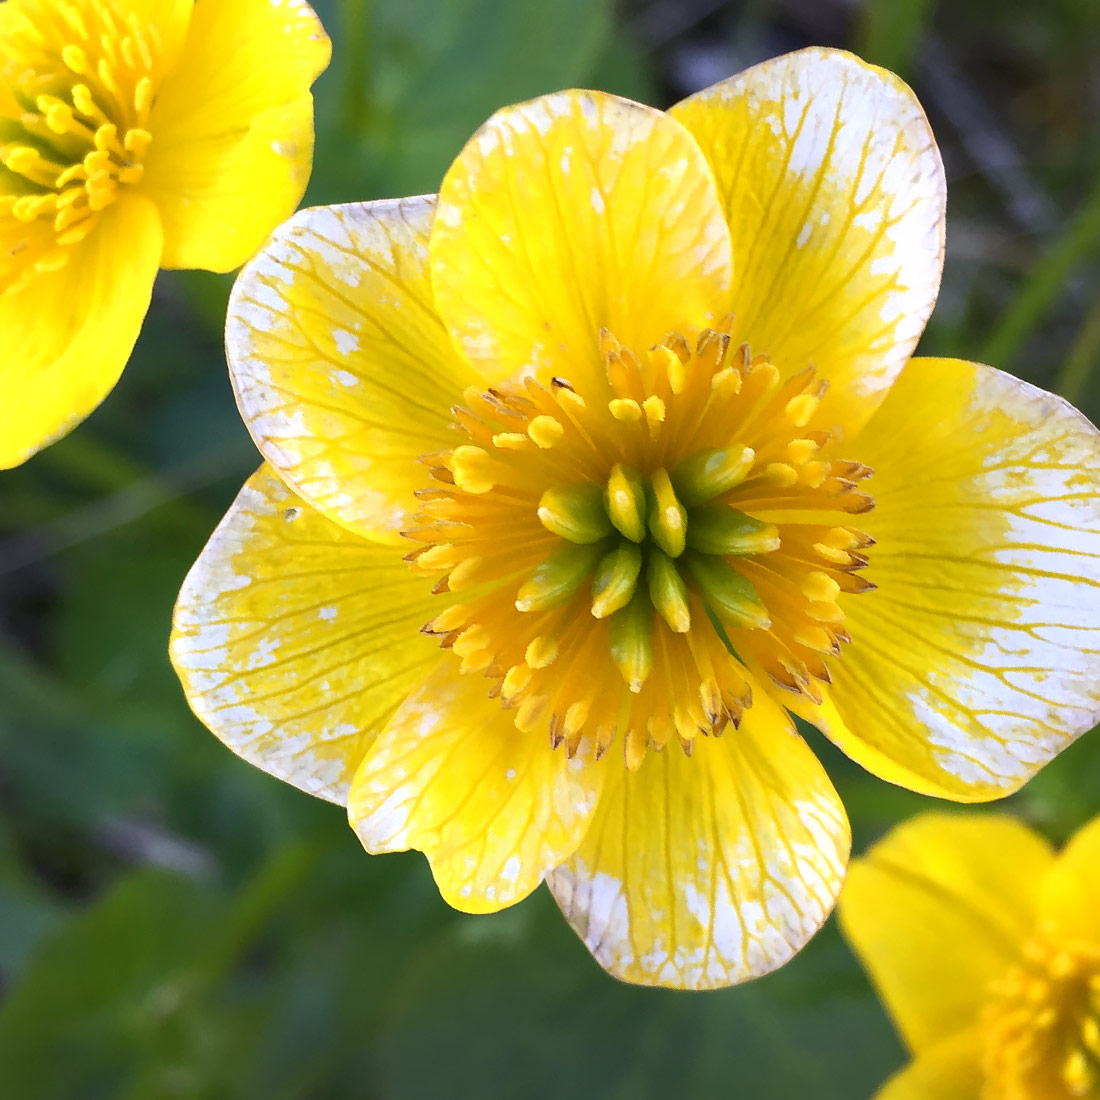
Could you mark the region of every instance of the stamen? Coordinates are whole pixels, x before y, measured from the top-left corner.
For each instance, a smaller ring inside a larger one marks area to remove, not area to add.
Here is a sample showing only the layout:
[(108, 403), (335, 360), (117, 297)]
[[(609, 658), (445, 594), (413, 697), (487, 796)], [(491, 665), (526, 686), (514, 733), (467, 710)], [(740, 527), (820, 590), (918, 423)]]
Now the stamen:
[(495, 463), (491, 455), (481, 447), (461, 446), (453, 452), (451, 468), (455, 484), (469, 493), (482, 494), (489, 492), (497, 483), (495, 476)]
[(837, 520), (871, 505), (857, 487), (871, 472), (859, 463), (835, 458), (830, 433), (813, 425), (824, 384), (810, 369), (784, 380), (768, 358), (731, 345), (728, 331), (707, 330), (692, 337), (674, 333), (639, 357), (607, 331), (599, 333), (606, 377), (581, 390), (566, 378), (514, 381), (485, 392), (470, 390), (454, 412), (456, 432), (464, 436), (450, 451), (421, 457), (436, 485), (417, 491), (421, 512), (402, 533), (419, 546), (407, 556), (411, 569), (440, 578), (432, 591), (456, 601), (423, 628), (454, 652), (463, 672), (482, 672), (521, 733), (543, 729), (552, 746), (601, 755), (620, 739), (626, 767), (639, 767), (647, 751), (675, 744), (690, 755), (696, 738), (738, 726), (753, 697), (741, 655), (775, 684), (819, 704), (831, 676), (828, 664), (850, 639), (837, 601), (874, 586), (860, 577), (873, 539)]
[(550, 416), (541, 415), (534, 418), (528, 426), (528, 436), (541, 448), (548, 449), (552, 447), (564, 437), (564, 429), (560, 421)]
[(532, 669), (542, 669), (552, 664), (558, 655), (558, 644), (554, 638), (546, 636), (538, 636), (528, 645), (525, 652), (525, 659), (528, 666)]
[(802, 587), (804, 594), (813, 602), (829, 603), (835, 600), (840, 591), (840, 585), (835, 579), (823, 572), (815, 571), (806, 575)]

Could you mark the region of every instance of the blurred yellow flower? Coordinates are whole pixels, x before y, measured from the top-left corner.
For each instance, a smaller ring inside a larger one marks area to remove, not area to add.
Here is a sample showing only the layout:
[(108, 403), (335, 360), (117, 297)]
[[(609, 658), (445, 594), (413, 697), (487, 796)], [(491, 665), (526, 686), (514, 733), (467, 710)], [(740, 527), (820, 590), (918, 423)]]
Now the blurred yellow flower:
[(313, 144), (312, 82), (328, 63), (331, 45), (305, 0), (5, 0), (0, 5), (0, 329), (5, 335), (4, 363), (0, 370), (0, 469), (15, 466), (86, 418), (114, 386), (137, 339), (159, 267), (231, 271), (251, 256), (274, 226), (294, 212), (309, 177)]
[[(624, 980), (680, 987), (720, 986), (761, 974), (787, 960), (823, 922), (839, 889), (850, 845), (845, 810), (787, 711), (809, 718), (867, 768), (896, 783), (966, 801), (1010, 792), (1094, 719), (1100, 693), (1091, 633), (1100, 611), (1096, 430), (1063, 402), (989, 368), (945, 359), (907, 361), (939, 290), (945, 179), (923, 111), (900, 80), (839, 51), (807, 50), (760, 65), (663, 112), (597, 92), (565, 91), (500, 111), (467, 143), (435, 196), (304, 211), (283, 227), (237, 281), (226, 339), (239, 406), (268, 464), (248, 483), (184, 584), (171, 653), (194, 710), (236, 753), (309, 792), (344, 803), (367, 850), (422, 849), (448, 902), (477, 913), (516, 903), (544, 879), (599, 963)], [(879, 591), (858, 572), (870, 561)]]
[(1094, 1100), (1100, 1096), (1100, 817), (1091, 821), (1057, 857), (1044, 838), (1010, 817), (926, 814), (901, 825), (852, 866), (839, 904), (841, 927), (872, 978), (915, 1060), (879, 1092), (876, 1100)]

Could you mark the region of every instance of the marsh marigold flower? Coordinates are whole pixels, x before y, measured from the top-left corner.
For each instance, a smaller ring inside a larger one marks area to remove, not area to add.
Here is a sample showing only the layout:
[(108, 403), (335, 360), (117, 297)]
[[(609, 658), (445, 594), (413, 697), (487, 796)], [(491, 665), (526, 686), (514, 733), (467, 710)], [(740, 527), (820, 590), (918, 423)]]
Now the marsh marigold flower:
[(628, 981), (691, 987), (726, 985), (779, 966), (811, 936), (834, 904), (849, 850), (845, 810), (789, 715), (805, 716), (876, 775), (960, 801), (994, 798), (1015, 788), (1094, 719), (1100, 687), (1092, 634), (1100, 609), (1096, 431), (1065, 403), (990, 368), (956, 361), (908, 359), (937, 293), (943, 245), (944, 178), (926, 118), (902, 82), (843, 53), (812, 49), (760, 65), (664, 112), (588, 90), (551, 95), (497, 112), (458, 155), (437, 196), (303, 211), (282, 228), (237, 281), (226, 336), (239, 406), (268, 464), (248, 483), (187, 579), (177, 609), (172, 655), (195, 711), (234, 751), (305, 790), (344, 803), (367, 850), (422, 849), (448, 902), (478, 913), (516, 903), (544, 879), (599, 963)]
[(309, 174), (313, 143), (311, 83), (329, 61), (329, 41), (305, 0), (3, 0), (0, 4), (0, 329), (6, 342), (0, 376), (0, 469), (18, 464), (85, 418), (114, 386), (138, 337), (158, 268), (202, 268), (225, 273), (243, 263), (300, 201)]
[(1045, 839), (1009, 816), (926, 814), (901, 825), (852, 866), (840, 903), (841, 926), (872, 978), (915, 1060), (881, 1090), (875, 1100), (1096, 1100), (1100, 1095), (1100, 818), (1094, 819), (1056, 856)]

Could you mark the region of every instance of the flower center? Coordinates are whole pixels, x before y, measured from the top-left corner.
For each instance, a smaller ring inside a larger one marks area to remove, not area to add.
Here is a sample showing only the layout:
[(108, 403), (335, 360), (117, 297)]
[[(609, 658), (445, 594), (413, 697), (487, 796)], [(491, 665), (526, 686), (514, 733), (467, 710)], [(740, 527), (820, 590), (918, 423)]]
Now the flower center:
[(982, 1017), (985, 1045), (985, 1093), (988, 1100), (1096, 1100), (1100, 1097), (1100, 948), (1083, 944), (1055, 943), (1055, 937), (1039, 937), (1026, 947), (1025, 961), (992, 987), (993, 999), (986, 1007)]
[(607, 376), (584, 391), (565, 379), (516, 381), (485, 393), (467, 391), (465, 407), (453, 409), (467, 440), (450, 452), (423, 458), (437, 484), (418, 493), (423, 510), (404, 535), (424, 544), (406, 558), (419, 572), (444, 574), (434, 591), (458, 597), (425, 628), (461, 658), (463, 671), (484, 673), (522, 731), (548, 725), (551, 741), (575, 754), (587, 734), (598, 757), (621, 736), (628, 766), (639, 766), (647, 747), (663, 748), (674, 736), (688, 753), (695, 737), (738, 725), (752, 699), (745, 670), (765, 675), (789, 691), (821, 701), (818, 682), (830, 680), (826, 663), (848, 640), (838, 595), (874, 587), (854, 574), (865, 565), (869, 536), (837, 520), (874, 506), (857, 485), (872, 471), (858, 463), (824, 458), (829, 432), (810, 428), (826, 385), (809, 369), (785, 381), (767, 357), (731, 347), (728, 332), (708, 329), (692, 345), (678, 332), (639, 357), (604, 331), (600, 342)]
[(120, 187), (140, 181), (151, 136), (147, 127), (163, 47), (158, 29), (115, 0), (7, 0), (0, 56), (0, 293), (21, 288), (39, 273), (58, 269), (66, 263), (71, 249), (92, 230), (98, 213), (116, 200)]

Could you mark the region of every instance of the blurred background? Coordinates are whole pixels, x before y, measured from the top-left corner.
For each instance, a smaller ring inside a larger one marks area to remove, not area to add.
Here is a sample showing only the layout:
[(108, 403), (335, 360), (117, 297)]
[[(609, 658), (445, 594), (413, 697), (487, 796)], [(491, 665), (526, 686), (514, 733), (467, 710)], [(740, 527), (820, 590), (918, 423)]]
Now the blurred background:
[[(72, 436), (0, 479), (0, 1095), (15, 1100), (237, 1100), (414, 1100), (444, 1097), (550, 1097), (864, 1100), (905, 1058), (889, 1023), (832, 924), (785, 970), (748, 986), (702, 996), (628, 988), (605, 977), (541, 891), (513, 911), (469, 918), (445, 907), (419, 854), (366, 857), (336, 807), (313, 800), (238, 761), (191, 717), (165, 655), (171, 610), (181, 579), (258, 457), (236, 415), (219, 340), (230, 280), (204, 275), (164, 275), (132, 363), (108, 402)], [(1094, 0), (485, 0), (314, 0), (334, 42), (334, 63), (316, 85), (318, 137), (310, 204), (433, 192), (464, 139), (498, 106), (566, 86), (599, 87), (661, 106), (768, 57), (814, 43), (846, 47), (905, 76), (923, 101), (944, 152), (950, 188), (945, 288), (921, 350), (988, 361), (1075, 400), (1095, 421), (1100, 411), (1100, 5)], [(1100, 809), (1100, 732), (1093, 732), (1004, 805), (1059, 842)], [(857, 851), (930, 801), (871, 779), (811, 732), (851, 815)]]

